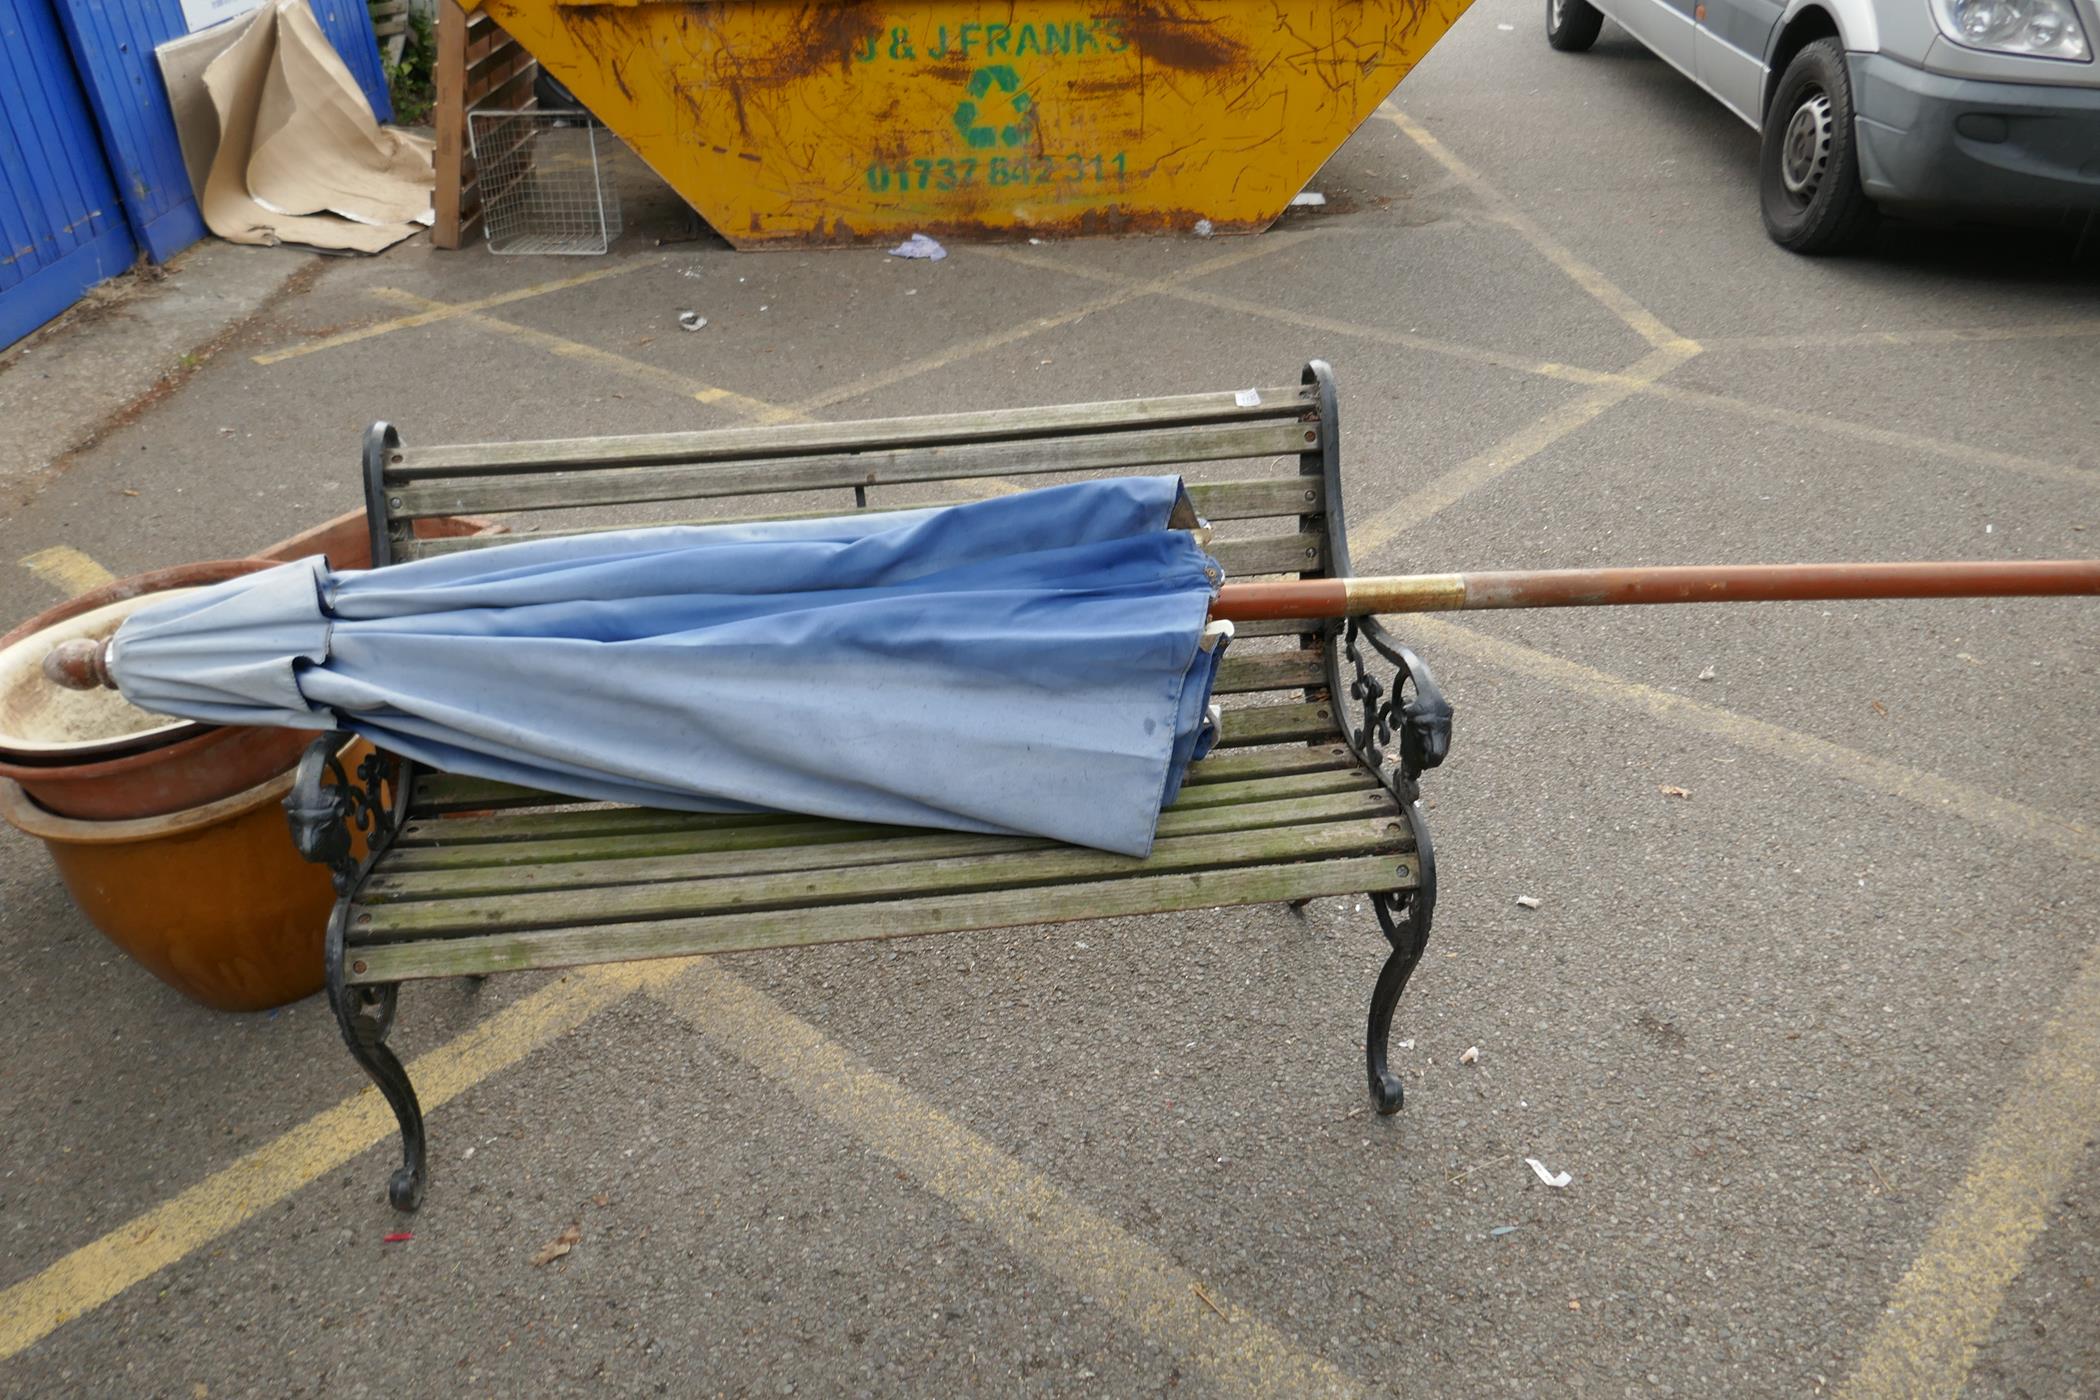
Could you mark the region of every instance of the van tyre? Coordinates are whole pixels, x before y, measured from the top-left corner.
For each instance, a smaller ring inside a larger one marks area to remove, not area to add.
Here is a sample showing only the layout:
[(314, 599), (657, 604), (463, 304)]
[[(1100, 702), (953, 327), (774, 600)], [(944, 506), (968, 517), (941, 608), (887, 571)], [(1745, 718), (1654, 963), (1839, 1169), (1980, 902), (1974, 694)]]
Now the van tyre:
[(1837, 253), (1859, 248), (1873, 232), (1878, 213), (1861, 188), (1853, 104), (1842, 44), (1834, 37), (1808, 43), (1792, 60), (1780, 79), (1764, 125), (1759, 166), (1761, 216), (1770, 237), (1784, 248), (1805, 255)]
[(1547, 36), (1549, 44), (1555, 50), (1566, 52), (1583, 52), (1591, 47), (1599, 35), (1604, 17), (1588, 0), (1547, 0)]

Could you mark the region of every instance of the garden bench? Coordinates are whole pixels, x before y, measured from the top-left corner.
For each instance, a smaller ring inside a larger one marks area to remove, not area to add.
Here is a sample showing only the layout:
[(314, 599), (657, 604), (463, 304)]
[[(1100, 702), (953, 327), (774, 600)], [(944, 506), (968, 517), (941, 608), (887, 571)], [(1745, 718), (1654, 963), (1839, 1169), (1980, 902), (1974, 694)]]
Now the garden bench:
[[(427, 1179), (421, 1107), (402, 1065), (385, 1044), (403, 981), (732, 951), (1367, 894), (1391, 948), (1372, 994), (1365, 1054), (1378, 1111), (1397, 1111), (1404, 1096), (1385, 1059), (1392, 1012), (1429, 934), (1437, 885), (1415, 780), (1444, 757), (1451, 713), (1423, 664), (1372, 620), (1302, 620), (1241, 625), (1215, 686), (1226, 715), (1217, 751), (1194, 765), (1144, 861), (1040, 840), (885, 827), (788, 815), (713, 815), (596, 803), (440, 772), (379, 752), (342, 772), (340, 734), (316, 741), (286, 802), (301, 853), (332, 865), (339, 895), (326, 935), (327, 991), (349, 1048), (397, 1113), (404, 1149), (388, 1195), (400, 1210), (417, 1208)], [(501, 543), (502, 536), (417, 537), (416, 521), (450, 515), (537, 516), (541, 535), (665, 520), (666, 506), (717, 521), (840, 514), (880, 490), (914, 506), (1087, 474), (1179, 471), (1215, 532), (1209, 546), (1231, 577), (1347, 575), (1336, 398), (1330, 369), (1314, 361), (1292, 387), (997, 411), (522, 443), (416, 446), (382, 423), (367, 434), (363, 475), (376, 564)]]

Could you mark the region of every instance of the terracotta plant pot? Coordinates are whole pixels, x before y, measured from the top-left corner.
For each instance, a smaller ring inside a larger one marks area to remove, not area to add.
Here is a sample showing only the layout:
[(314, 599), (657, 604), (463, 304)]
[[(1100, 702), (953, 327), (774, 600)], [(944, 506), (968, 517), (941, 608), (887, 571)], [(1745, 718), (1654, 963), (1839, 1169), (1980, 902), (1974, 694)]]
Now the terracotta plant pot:
[[(371, 567), (372, 557), (366, 511), (360, 508), (332, 519), (259, 552), (258, 557), (282, 562), (317, 554), (325, 555), (333, 569), (362, 569)], [(487, 518), (446, 516), (417, 520), (414, 527), (416, 536), (424, 539), (507, 533), (509, 527)]]
[[(221, 801), (176, 813), (128, 821), (81, 821), (49, 813), (30, 800), (18, 784), (0, 780), (0, 818), (45, 843), (61, 879), (79, 908), (99, 930), (168, 985), (206, 1006), (225, 1011), (256, 1011), (298, 1000), (322, 988), (324, 977), (323, 939), (335, 895), (327, 868), (306, 862), (294, 848), (281, 802), (294, 780), (289, 771)], [(346, 767), (367, 750), (360, 740), (345, 749)]]
[(97, 762), (43, 766), (0, 762), (0, 777), (17, 782), (32, 800), (55, 815), (94, 821), (118, 821), (175, 814), (237, 794), (289, 770), (316, 735), (312, 730), (199, 725), (195, 734), (174, 744)]

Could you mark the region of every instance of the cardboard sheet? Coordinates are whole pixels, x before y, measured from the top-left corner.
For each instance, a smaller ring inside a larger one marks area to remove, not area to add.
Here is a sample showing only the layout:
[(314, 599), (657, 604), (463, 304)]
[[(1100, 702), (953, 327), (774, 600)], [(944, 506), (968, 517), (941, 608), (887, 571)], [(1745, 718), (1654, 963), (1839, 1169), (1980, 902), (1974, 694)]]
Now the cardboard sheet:
[(170, 99), (171, 108), (193, 195), (201, 202), (210, 167), (218, 146), (218, 117), (203, 83), (204, 72), (211, 62), (242, 35), (244, 23), (225, 23), (160, 44), (155, 52)]
[(377, 126), (364, 95), (304, 2), (279, 5), (275, 61), (267, 72), (247, 174), (250, 193), (266, 205), (293, 214), (337, 213), (357, 221), (380, 226), (413, 222), (431, 211), (434, 182), (433, 143), (404, 132)]
[[(201, 161), (204, 173), (198, 201), (208, 228), (229, 241), (260, 245), (295, 243), (326, 250), (376, 253), (413, 234), (430, 221), (435, 180), (431, 142), (396, 129), (380, 127), (356, 83), (302, 0), (276, 0), (224, 29), (240, 31), (202, 70), (201, 84), (212, 121), (205, 123), (171, 75), (170, 91), (194, 180)], [(162, 55), (164, 74), (190, 70), (197, 56), (176, 42)]]

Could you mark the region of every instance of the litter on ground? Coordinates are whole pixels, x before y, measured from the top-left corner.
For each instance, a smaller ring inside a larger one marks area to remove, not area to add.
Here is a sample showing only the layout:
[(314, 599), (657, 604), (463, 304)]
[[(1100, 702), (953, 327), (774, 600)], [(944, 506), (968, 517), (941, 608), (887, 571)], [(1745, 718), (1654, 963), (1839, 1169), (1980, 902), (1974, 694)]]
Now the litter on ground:
[(1573, 1178), (1566, 1170), (1556, 1173), (1551, 1171), (1538, 1159), (1527, 1156), (1524, 1160), (1541, 1182), (1547, 1186), (1556, 1189), (1566, 1188)]
[(944, 259), (947, 255), (945, 248), (935, 240), (922, 233), (916, 233), (889, 251), (891, 256), (909, 259), (936, 261)]

